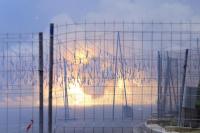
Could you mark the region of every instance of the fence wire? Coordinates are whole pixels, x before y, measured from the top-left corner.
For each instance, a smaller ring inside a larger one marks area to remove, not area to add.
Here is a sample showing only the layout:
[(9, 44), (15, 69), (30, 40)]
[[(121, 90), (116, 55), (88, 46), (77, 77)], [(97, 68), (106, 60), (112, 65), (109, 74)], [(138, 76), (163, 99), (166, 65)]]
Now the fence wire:
[(0, 116), (0, 128), (1, 132), (8, 133), (21, 133), (25, 131), (27, 125), (30, 121), (34, 119), (35, 126), (31, 129), (33, 132), (37, 132), (38, 117), (38, 108), (36, 108), (38, 105), (38, 93), (39, 95), (37, 83), (38, 68), (38, 35), (34, 33), (30, 34), (1, 34), (0, 37), (0, 69)]
[[(181, 97), (186, 100), (188, 98), (181, 93), (182, 85), (182, 80), (184, 68), (185, 50), (189, 49), (187, 68), (185, 82), (185, 88), (193, 87), (197, 89), (200, 75), (200, 56), (198, 40), (200, 35), (200, 23), (158, 23), (152, 22), (148, 23), (144, 22), (96, 22), (94, 23), (86, 22), (60, 25), (55, 24), (54, 29), (54, 45), (53, 102), (53, 126), (54, 132), (72, 133), (87, 132), (97, 133), (118, 132), (122, 133), (131, 132), (144, 132), (144, 123), (149, 119), (161, 119), (172, 116), (177, 122), (179, 118)], [(0, 34), (0, 93), (0, 131), (7, 133), (20, 133), (25, 132), (27, 126), (31, 120), (34, 120), (33, 128), (29, 132), (38, 133), (39, 103), (38, 75), (39, 41), (38, 34), (33, 33), (29, 34)], [(49, 34), (44, 34), (44, 106), (44, 122), (45, 132), (47, 132), (47, 120), (48, 90), (49, 52)], [(187, 110), (183, 108), (183, 116), (187, 116)], [(163, 69), (158, 68), (159, 60), (162, 60), (161, 65)], [(190, 117), (184, 117), (184, 119), (194, 119)], [(184, 107), (189, 103), (183, 102)]]
[[(108, 121), (114, 125), (118, 122), (122, 123), (127, 121), (132, 124), (144, 122), (159, 112), (157, 108), (158, 96), (158, 51), (163, 55), (162, 86), (170, 83), (165, 83), (167, 62), (166, 53), (169, 53), (170, 58), (174, 58), (170, 67), (174, 83), (169, 92), (160, 94), (159, 97), (165, 96), (166, 110), (163, 117), (168, 115), (170, 110), (176, 114), (174, 117), (178, 121), (178, 109), (180, 105), (179, 99), (184, 67), (184, 56), (185, 49), (189, 49), (188, 65), (186, 77), (186, 86), (191, 86), (198, 87), (199, 78), (199, 74), (197, 69), (199, 69), (199, 57), (197, 53), (198, 48), (197, 40), (199, 37), (199, 30), (200, 28), (198, 23), (138, 23), (116, 22), (86, 23), (80, 23), (60, 25), (55, 25), (55, 44), (54, 49), (55, 53), (54, 68), (55, 104), (57, 108), (57, 112), (54, 117), (56, 125), (62, 129), (70, 124), (73, 128), (73, 122), (76, 121), (77, 127), (84, 127), (87, 121), (106, 123)], [(169, 96), (174, 103), (170, 103)], [(123, 127), (123, 123), (117, 126)], [(176, 59), (178, 63), (176, 66)]]

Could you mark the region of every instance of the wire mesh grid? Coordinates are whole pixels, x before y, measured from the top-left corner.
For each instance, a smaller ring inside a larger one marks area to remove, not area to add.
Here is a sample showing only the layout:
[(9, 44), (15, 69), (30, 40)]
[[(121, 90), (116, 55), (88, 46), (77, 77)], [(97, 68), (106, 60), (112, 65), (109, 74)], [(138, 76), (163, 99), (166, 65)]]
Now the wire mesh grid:
[(1, 49), (0, 56), (0, 80), (1, 78), (0, 87), (0, 128), (1, 132), (8, 133), (20, 133), (25, 132), (26, 127), (29, 122), (34, 119), (36, 127), (32, 128), (32, 132), (37, 132), (37, 126), (38, 110), (37, 105), (38, 107), (38, 89), (37, 84), (38, 66), (38, 35), (34, 33), (29, 34), (0, 34), (0, 45)]
[[(185, 88), (190, 87), (197, 87), (199, 82), (199, 58), (199, 49), (198, 40), (200, 32), (200, 23), (160, 23), (152, 22), (148, 23), (142, 22), (98, 22), (92, 23), (86, 22), (84, 23), (79, 23), (59, 25), (55, 25), (54, 44), (53, 104), (54, 132), (71, 132), (75, 133), (84, 132), (99, 132), (103, 133), (112, 132), (118, 132), (122, 133), (131, 132), (144, 132), (144, 122), (151, 118), (162, 118), (173, 114), (174, 118), (178, 121), (180, 109), (180, 97), (187, 99), (181, 92), (184, 66), (185, 49), (189, 49), (187, 68), (185, 82)], [(0, 69), (1, 87), (0, 113), (1, 118), (0, 130), (6, 133), (15, 132), (25, 132), (25, 129), (30, 120), (34, 119), (34, 125), (30, 132), (38, 132), (38, 122), (39, 112), (38, 107), (39, 101), (38, 78), (38, 43), (39, 45), (38, 34), (33, 33), (29, 34), (0, 34), (0, 41), (1, 45), (0, 60), (1, 65)], [(45, 35), (44, 40), (44, 106), (48, 105), (48, 100), (49, 42), (48, 35)], [(158, 52), (160, 53), (162, 61), (162, 69), (159, 71), (158, 62)], [(45, 127), (45, 132), (47, 132), (47, 111), (45, 107), (44, 123)], [(187, 116), (186, 112), (186, 108), (183, 108), (183, 116)], [(165, 101), (166, 105), (164, 108), (159, 106)], [(164, 88), (168, 88), (165, 95)], [(161, 94), (159, 86), (163, 89)], [(188, 104), (183, 102), (184, 107)], [(163, 74), (159, 77), (159, 72)], [(162, 117), (157, 114), (161, 113)], [(186, 119), (194, 119), (192, 118), (183, 118)], [(167, 70), (170, 70), (170, 75)]]
[[(197, 43), (200, 28), (198, 23), (143, 23), (113, 22), (91, 23), (86, 22), (84, 23), (79, 23), (59, 25), (55, 25), (54, 66), (55, 69), (54, 74), (54, 104), (57, 109), (55, 116), (54, 114), (56, 129), (63, 131), (65, 128), (76, 127), (82, 128), (87, 127), (88, 122), (93, 123), (91, 129), (98, 125), (109, 125), (113, 128), (115, 124), (123, 129), (123, 123), (131, 123), (131, 127), (140, 125), (142, 128), (144, 122), (159, 112), (157, 108), (158, 96), (158, 50), (163, 56), (163, 61), (162, 78), (166, 78), (165, 70), (167, 62), (166, 53), (170, 56), (177, 59), (178, 66), (175, 60), (170, 67), (173, 73), (174, 83), (171, 87), (176, 88), (177, 92), (171, 93), (171, 99), (177, 103), (170, 106), (170, 99), (167, 94), (160, 94), (160, 97), (166, 96), (166, 109), (172, 108), (177, 112), (180, 105), (179, 101), (181, 85), (184, 67), (184, 56), (185, 49), (189, 49), (188, 65), (186, 79), (186, 86), (192, 85), (197, 87), (199, 80), (199, 74), (195, 68), (199, 68), (199, 55), (194, 51), (199, 49)], [(165, 80), (161, 83), (164, 87)], [(178, 114), (176, 114), (175, 119), (178, 119)], [(166, 110), (165, 115), (170, 114)], [(169, 89), (170, 93), (174, 89)], [(192, 63), (194, 60), (197, 64)], [(192, 78), (190, 81), (188, 77)], [(117, 122), (122, 123), (118, 125)]]

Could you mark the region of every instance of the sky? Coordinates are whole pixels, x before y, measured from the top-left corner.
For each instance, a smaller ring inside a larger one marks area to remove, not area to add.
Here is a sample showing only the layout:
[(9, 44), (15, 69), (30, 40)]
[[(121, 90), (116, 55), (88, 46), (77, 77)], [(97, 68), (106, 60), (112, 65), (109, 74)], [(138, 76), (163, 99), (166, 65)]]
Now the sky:
[(199, 22), (200, 18), (200, 8), (197, 6), (200, 5), (200, 0), (0, 0), (0, 33), (17, 33), (24, 32), (26, 33), (43, 31), (47, 28), (50, 22), (61, 23), (69, 23), (87, 21), (137, 21), (157, 21), (172, 22), (192, 21)]
[[(53, 22), (57, 24), (61, 24), (78, 22), (82, 22), (89, 21), (87, 22), (108, 21), (126, 21), (131, 22), (135, 21), (138, 22), (144, 21), (150, 22), (154, 21), (159, 22), (200, 22), (200, 0), (0, 0), (0, 34), (9, 33), (29, 33), (33, 32), (37, 33), (41, 31), (45, 31), (48, 29), (50, 23)], [(13, 97), (10, 94), (8, 99), (6, 96), (0, 98), (0, 106), (5, 105), (8, 103), (12, 105), (16, 104), (18, 107), (20, 99), (19, 96)], [(26, 107), (26, 104), (30, 105), (30, 101), (37, 102), (39, 101), (34, 101), (27, 93), (27, 96), (23, 96), (23, 100)], [(2, 82), (7, 80), (0, 74), (0, 78)], [(47, 99), (48, 95), (47, 89), (45, 89), (45, 99)], [(144, 103), (153, 102), (148, 99), (146, 95), (146, 102), (144, 99)], [(77, 99), (83, 98), (83, 93), (79, 91), (78, 92), (79, 95), (80, 93), (82, 97), (77, 97)], [(90, 96), (88, 96), (89, 103), (93, 103)], [(83, 101), (75, 101), (75, 105), (79, 102), (83, 104)], [(3, 50), (1, 44), (0, 46), (0, 51)], [(76, 94), (77, 92), (72, 92), (71, 94)], [(2, 67), (4, 71), (7, 69)], [(15, 64), (19, 63), (16, 60)], [(155, 81), (151, 84), (156, 84)], [(154, 103), (157, 100), (153, 99)], [(139, 100), (141, 98), (135, 97)], [(143, 85), (142, 87), (142, 93), (143, 91)], [(99, 100), (100, 102), (104, 97), (103, 98)]]

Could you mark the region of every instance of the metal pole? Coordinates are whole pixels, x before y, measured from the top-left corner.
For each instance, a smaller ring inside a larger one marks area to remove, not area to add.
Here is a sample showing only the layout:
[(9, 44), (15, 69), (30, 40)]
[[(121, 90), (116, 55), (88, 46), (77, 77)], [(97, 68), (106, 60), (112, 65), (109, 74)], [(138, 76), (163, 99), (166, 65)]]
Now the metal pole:
[(199, 42), (199, 38), (197, 38), (197, 51), (199, 59), (198, 62), (199, 62), (198, 66), (199, 70), (198, 68), (199, 74), (199, 84), (200, 82), (200, 55)]
[(123, 57), (122, 52), (120, 40), (120, 35), (118, 31), (118, 43), (120, 51), (120, 60), (122, 68), (122, 74), (123, 82), (124, 92), (125, 100), (126, 108), (128, 106), (127, 101), (126, 87), (125, 80), (124, 69), (124, 65), (122, 55)]
[(64, 98), (65, 114), (65, 120), (69, 119), (69, 111), (68, 100), (68, 96), (67, 83), (67, 64), (65, 59), (63, 57), (64, 67), (64, 85), (65, 89)]
[(160, 79), (161, 81), (160, 72), (161, 74), (160, 67), (160, 52), (158, 52), (158, 65), (157, 63), (158, 67), (157, 65), (158, 73), (158, 89), (157, 87), (158, 91), (157, 89), (158, 93), (158, 97), (156, 98), (158, 98), (157, 103), (157, 108), (158, 118), (160, 118), (160, 96), (161, 98), (160, 89), (161, 83)]
[(39, 105), (39, 133), (43, 133), (43, 34), (41, 31), (39, 34), (39, 94), (40, 98)]
[(164, 115), (163, 113), (164, 116), (166, 112), (166, 106), (167, 94), (167, 90), (170, 89), (169, 86), (169, 78), (170, 74), (169, 76), (170, 72), (169, 74), (170, 68), (170, 59), (167, 51), (167, 66), (165, 74), (166, 74), (165, 79), (164, 87), (164, 91), (163, 104), (162, 102), (163, 106), (162, 108), (163, 110)]
[(53, 43), (54, 37), (54, 24), (50, 24), (50, 39), (49, 54), (49, 92), (48, 105), (49, 103), (48, 110), (48, 133), (52, 133), (52, 96), (53, 80), (53, 47), (54, 41)]
[(179, 113), (179, 126), (181, 126), (181, 122), (182, 112), (182, 104), (184, 89), (185, 85), (185, 81), (187, 66), (188, 53), (188, 49), (186, 49), (185, 55), (184, 68), (183, 76), (182, 83), (182, 87), (180, 91), (181, 92), (180, 97), (181, 95), (180, 100)]
[(113, 99), (113, 104), (112, 113), (112, 117), (113, 121), (114, 119), (115, 113), (114, 115), (115, 111), (114, 113), (115, 109), (115, 97), (116, 89), (117, 75), (117, 70), (118, 72), (117, 68), (118, 70), (117, 64), (118, 66), (118, 44), (119, 38), (117, 38), (117, 46), (116, 51), (115, 64), (115, 73), (114, 82), (114, 86)]

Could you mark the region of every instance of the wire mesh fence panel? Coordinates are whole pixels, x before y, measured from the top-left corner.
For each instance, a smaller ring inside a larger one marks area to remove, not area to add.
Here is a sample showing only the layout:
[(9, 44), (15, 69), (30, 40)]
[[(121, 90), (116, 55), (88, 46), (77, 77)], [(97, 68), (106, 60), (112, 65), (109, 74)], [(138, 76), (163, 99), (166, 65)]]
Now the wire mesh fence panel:
[[(158, 110), (161, 116), (161, 118), (168, 116), (166, 115), (171, 115), (175, 117), (177, 118), (175, 119), (181, 118), (187, 126), (189, 122), (191, 126), (192, 125), (191, 121), (195, 121), (195, 119), (198, 119), (196, 115), (196, 104), (198, 95), (199, 75), (200, 70), (199, 66), (200, 54), (197, 52), (199, 51), (198, 46), (198, 41), (196, 41), (197, 45), (196, 43), (197, 48), (193, 48), (188, 51), (187, 64), (184, 63), (186, 59), (184, 53), (185, 55), (185, 50), (180, 51), (176, 51), (166, 52), (162, 54), (162, 64), (161, 62), (162, 68), (161, 74), (162, 76), (160, 82), (160, 103), (158, 103), (159, 110)], [(184, 75), (184, 69), (186, 69), (186, 72), (184, 77)], [(184, 78), (185, 76), (185, 81), (183, 81), (183, 76)], [(182, 116), (180, 116), (180, 112), (182, 112)]]
[[(188, 126), (195, 125), (199, 118), (196, 109), (199, 97), (198, 87), (200, 74), (200, 58), (199, 45), (200, 23), (157, 23), (153, 22), (149, 23), (143, 22), (98, 22), (94, 23), (88, 22), (83, 23), (77, 23), (60, 25), (54, 24), (53, 69), (53, 132), (74, 133), (84, 132), (91, 133), (103, 133), (112, 132), (127, 133), (144, 132), (144, 123), (149, 120), (159, 119), (159, 120), (171, 118), (176, 125), (180, 124)], [(39, 41), (38, 34), (0, 34), (0, 95), (0, 131), (7, 133), (17, 133), (26, 132), (27, 125), (32, 124), (30, 132), (34, 133), (39, 132), (39, 98), (38, 75)], [(48, 131), (48, 111), (46, 107), (48, 104), (49, 73), (50, 69), (49, 61), (50, 55), (49, 45), (51, 41), (46, 33), (43, 40), (44, 48), (44, 106), (44, 132)], [(186, 49), (188, 49), (188, 53), (186, 57)], [(195, 115), (191, 117), (192, 111)]]
[[(100, 22), (92, 23), (86, 22), (84, 23), (79, 23), (59, 25), (55, 25), (54, 66), (55, 69), (54, 74), (54, 102), (57, 112), (54, 116), (56, 126), (63, 125), (60, 127), (73, 126), (74, 122), (77, 127), (85, 127), (93, 122), (93, 128), (99, 124), (124, 126), (122, 123), (131, 123), (132, 125), (143, 126), (142, 123), (156, 114), (162, 113), (163, 108), (167, 107), (162, 117), (169, 115), (174, 115), (175, 119), (178, 120), (181, 93), (182, 81), (184, 66), (185, 49), (189, 49), (188, 66), (186, 75), (185, 86), (198, 86), (199, 78), (199, 73), (196, 72), (199, 67), (199, 54), (192, 52), (199, 49), (196, 41), (198, 40), (200, 28), (198, 23), (147, 23), (143, 22), (139, 23), (117, 22)], [(162, 70), (158, 69), (158, 52), (160, 53), (162, 61)], [(160, 87), (163, 89), (161, 93)], [(161, 73), (160, 77), (157, 76)], [(196, 78), (194, 73), (196, 73)]]
[(1, 49), (0, 56), (0, 88), (0, 128), (1, 132), (8, 133), (21, 133), (26, 131), (27, 125), (31, 123), (31, 119), (34, 121), (34, 125), (30, 132), (38, 132), (38, 109), (36, 108), (38, 105), (38, 86), (37, 88), (38, 66), (38, 35), (33, 33), (34, 34), (0, 34), (0, 45)]

